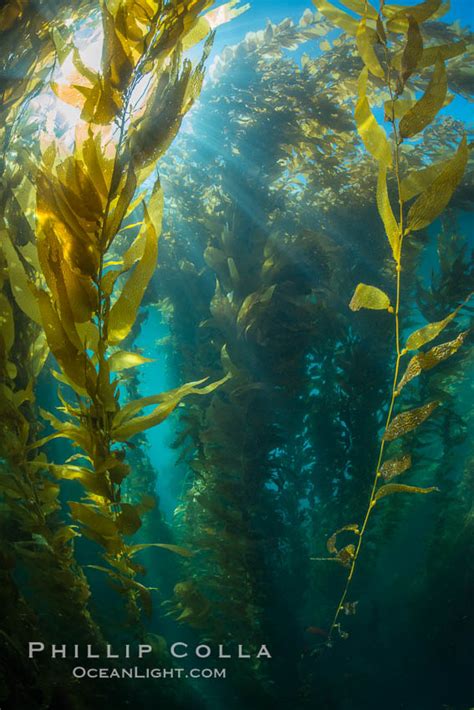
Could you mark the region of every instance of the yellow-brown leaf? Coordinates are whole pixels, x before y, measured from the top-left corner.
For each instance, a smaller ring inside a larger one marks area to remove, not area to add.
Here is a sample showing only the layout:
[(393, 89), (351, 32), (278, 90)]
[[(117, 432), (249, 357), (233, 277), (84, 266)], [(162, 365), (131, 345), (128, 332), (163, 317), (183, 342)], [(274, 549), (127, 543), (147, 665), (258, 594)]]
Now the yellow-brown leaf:
[(357, 311), (363, 308), (378, 310), (387, 310), (391, 308), (389, 297), (381, 290), (375, 287), (361, 283), (357, 286), (349, 305), (352, 311)]
[(428, 418), (439, 404), (436, 400), (418, 408), (402, 412), (395, 417), (390, 423), (383, 436), (384, 441), (391, 441), (402, 436), (416, 428)]

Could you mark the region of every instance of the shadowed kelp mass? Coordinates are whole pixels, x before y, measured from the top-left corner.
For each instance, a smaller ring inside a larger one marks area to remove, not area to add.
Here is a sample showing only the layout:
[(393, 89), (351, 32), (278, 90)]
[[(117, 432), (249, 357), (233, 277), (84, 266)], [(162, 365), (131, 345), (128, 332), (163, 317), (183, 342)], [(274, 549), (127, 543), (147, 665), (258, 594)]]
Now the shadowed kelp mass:
[[(448, 23), (441, 0), (407, 6), (317, 0), (300, 18), (266, 23), (217, 55), (212, 45), (222, 25), (245, 27), (248, 7), (234, 2), (129, 0), (28, 3), (14, 0), (0, 9), (1, 144), (0, 181), (0, 369), (1, 705), (8, 708), (104, 707), (268, 708), (467, 710), (474, 704), (470, 684), (470, 488), (472, 484), (471, 329), (472, 295), (472, 157), (466, 102), (472, 100), (472, 33), (459, 22)], [(151, 667), (170, 671), (162, 678), (144, 678)], [(202, 669), (225, 670), (225, 677), (206, 677)], [(66, 643), (66, 659), (50, 651)], [(28, 643), (45, 646), (29, 658)]]

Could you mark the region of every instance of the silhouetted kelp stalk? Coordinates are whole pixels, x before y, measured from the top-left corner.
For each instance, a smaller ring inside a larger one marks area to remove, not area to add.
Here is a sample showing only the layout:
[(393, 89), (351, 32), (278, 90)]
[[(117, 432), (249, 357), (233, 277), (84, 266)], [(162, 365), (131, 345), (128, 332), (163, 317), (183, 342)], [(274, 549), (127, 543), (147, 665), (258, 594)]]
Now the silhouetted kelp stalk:
[[(73, 86), (50, 84), (59, 98), (80, 109), (83, 126), (77, 129), (73, 154), (63, 158), (64, 148), (53, 141), (44, 150), (35, 188), (29, 192), (27, 210), (36, 212), (36, 237), (40, 275), (36, 282), (31, 281), (14, 247), (12, 258), (19, 267), (11, 272), (12, 288), (21, 295), (23, 308), (38, 310), (51, 351), (60, 369), (53, 375), (72, 392), (72, 402), (59, 393), (65, 420), (43, 411), (54, 432), (29, 447), (34, 450), (59, 437), (69, 439), (80, 450), (61, 465), (44, 464), (57, 479), (78, 480), (86, 491), (82, 502), (70, 501), (71, 512), (84, 535), (101, 545), (106, 566), (88, 565), (107, 574), (114, 586), (125, 596), (132, 620), (138, 621), (140, 608), (151, 611), (150, 590), (135, 579), (144, 568), (134, 560), (135, 554), (148, 547), (163, 547), (185, 555), (189, 552), (165, 543), (130, 545), (124, 539), (138, 530), (149, 501), (134, 505), (121, 501), (121, 484), (131, 471), (125, 461), (127, 443), (134, 436), (164, 421), (186, 395), (212, 393), (226, 378), (200, 388), (204, 380), (189, 383), (172, 391), (120, 404), (119, 382), (112, 374), (145, 362), (139, 354), (115, 349), (131, 331), (156, 264), (163, 198), (158, 179), (147, 200), (144, 191), (133, 199), (179, 130), (180, 123), (201, 90), (205, 62), (212, 42), (210, 28), (239, 14), (233, 3), (199, 17), (213, 3), (208, 0), (170, 5), (152, 1), (141, 3), (130, 0), (101, 6), (104, 39), (100, 72), (85, 66), (77, 48), (72, 48), (73, 65), (80, 78)], [(142, 212), (139, 233), (127, 249), (118, 254), (116, 240), (124, 223), (138, 207)], [(201, 60), (195, 69), (182, 53), (209, 35)], [(149, 405), (156, 405), (152, 413), (140, 414)]]
[[(377, 206), (391, 249), (395, 265), (396, 294), (394, 306), (387, 294), (374, 286), (361, 283), (357, 287), (349, 305), (354, 312), (362, 308), (388, 311), (394, 318), (396, 357), (389, 405), (367, 508), (361, 525), (351, 523), (336, 531), (327, 542), (328, 552), (348, 570), (347, 580), (329, 630), (327, 644), (331, 644), (336, 629), (342, 638), (348, 638), (339, 621), (341, 613), (354, 614), (356, 602), (346, 601), (369, 520), (378, 501), (395, 493), (427, 494), (439, 489), (432, 487), (425, 488), (389, 482), (411, 468), (411, 455), (407, 453), (383, 460), (386, 445), (413, 430), (429, 418), (438, 405), (439, 401), (431, 401), (417, 408), (395, 413), (396, 401), (405, 385), (424, 371), (428, 370), (455, 354), (463, 342), (467, 332), (460, 333), (456, 339), (433, 347), (427, 351), (420, 350), (437, 337), (459, 312), (463, 303), (441, 321), (428, 324), (410, 334), (403, 346), (400, 321), (402, 254), (404, 239), (414, 232), (424, 229), (436, 219), (448, 204), (464, 173), (468, 156), (467, 141), (463, 138), (454, 156), (439, 163), (402, 175), (402, 147), (405, 140), (417, 137), (430, 125), (446, 102), (448, 85), (444, 61), (460, 52), (458, 44), (424, 48), (420, 25), (440, 12), (441, 0), (429, 0), (417, 6), (404, 7), (381, 4), (379, 13), (367, 2), (351, 2), (349, 7), (363, 17), (358, 21), (324, 0), (314, 0), (318, 9), (349, 35), (355, 36), (358, 51), (364, 63), (358, 82), (358, 98), (355, 110), (355, 119), (359, 135), (366, 149), (378, 163)], [(388, 90), (390, 98), (385, 104), (385, 120), (391, 124), (394, 138), (390, 141), (372, 112), (367, 95), (369, 77)], [(432, 76), (419, 100), (404, 97), (408, 81), (413, 74), (434, 65)], [(391, 172), (394, 177), (398, 202), (398, 217), (393, 211), (387, 185), (387, 175)], [(358, 542), (337, 549), (337, 536), (343, 532), (355, 534)], [(410, 359), (401, 379), (400, 374), (403, 356), (413, 351), (420, 351)], [(397, 35), (407, 36), (403, 48), (399, 49)], [(407, 209), (405, 205), (416, 197)]]

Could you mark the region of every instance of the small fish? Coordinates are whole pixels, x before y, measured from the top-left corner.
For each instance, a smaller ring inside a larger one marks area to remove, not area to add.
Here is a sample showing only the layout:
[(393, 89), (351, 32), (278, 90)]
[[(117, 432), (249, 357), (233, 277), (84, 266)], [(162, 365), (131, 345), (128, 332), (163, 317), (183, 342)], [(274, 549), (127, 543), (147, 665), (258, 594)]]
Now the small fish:
[(319, 627), (314, 626), (310, 626), (306, 628), (306, 632), (316, 635), (327, 637), (329, 633), (325, 630)]

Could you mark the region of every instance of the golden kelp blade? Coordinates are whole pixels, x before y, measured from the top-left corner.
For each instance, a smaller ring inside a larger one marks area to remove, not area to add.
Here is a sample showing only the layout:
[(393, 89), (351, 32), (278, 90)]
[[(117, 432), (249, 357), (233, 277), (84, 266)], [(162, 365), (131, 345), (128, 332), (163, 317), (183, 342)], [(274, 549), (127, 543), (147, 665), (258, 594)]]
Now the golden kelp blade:
[(413, 99), (397, 99), (395, 100), (389, 100), (384, 103), (384, 112), (385, 120), (389, 121), (393, 121), (395, 119), (401, 119), (404, 114), (417, 102)]
[(153, 362), (155, 360), (143, 356), (136, 352), (118, 351), (112, 354), (108, 361), (109, 368), (110, 372), (117, 372), (138, 366), (145, 363)]
[(131, 418), (135, 414), (145, 408), (145, 407), (166, 402), (171, 397), (178, 396), (179, 393), (183, 397), (185, 393), (189, 393), (199, 385), (205, 382), (208, 378), (203, 379), (185, 384), (178, 388), (162, 393), (137, 399), (127, 403), (117, 412), (114, 418), (114, 425), (118, 426)]
[(435, 69), (432, 77), (423, 96), (417, 102), (403, 117), (400, 122), (399, 127), (400, 135), (404, 138), (411, 138), (420, 132), (428, 125), (432, 122), (439, 110), (443, 107), (446, 97), (448, 84), (445, 66), (442, 60), (438, 59), (435, 65)]
[(374, 47), (378, 40), (377, 33), (371, 28), (367, 27), (366, 19), (364, 16), (359, 23), (357, 30), (356, 39), (357, 47), (360, 55), (369, 71), (375, 76), (384, 79), (385, 73), (375, 52)]
[(412, 463), (411, 455), (408, 454), (401, 457), (390, 459), (384, 462), (380, 469), (381, 476), (387, 481), (403, 473), (411, 467)]
[(423, 53), (418, 63), (418, 68), (421, 69), (435, 64), (438, 58), (444, 61), (464, 53), (468, 47), (466, 43), (463, 39), (462, 41), (455, 43), (424, 48)]
[(435, 14), (441, 8), (442, 0), (427, 0), (415, 6), (404, 6), (387, 4), (382, 6), (382, 11), (385, 16), (390, 18), (387, 26), (390, 31), (404, 33), (408, 32), (408, 16), (410, 16), (419, 24), (427, 20)]
[(49, 294), (43, 291), (39, 291), (37, 297), (48, 343), (51, 351), (68, 378), (77, 385), (87, 390), (91, 389), (96, 379), (96, 373), (86, 353), (82, 351), (72, 342), (52, 304)]
[(408, 211), (406, 232), (416, 231), (425, 228), (439, 216), (448, 204), (464, 173), (468, 157), (467, 139), (464, 137), (454, 158), (448, 161), (444, 169), (418, 198)]
[(394, 216), (388, 193), (386, 178), (387, 168), (385, 163), (381, 162), (379, 166), (379, 173), (377, 185), (377, 205), (379, 213), (384, 225), (386, 234), (389, 241), (394, 259), (398, 263), (400, 259), (400, 242), (401, 234), (399, 225)]
[(402, 179), (400, 187), (400, 197), (404, 203), (419, 194), (431, 184), (437, 176), (441, 174), (449, 162), (445, 160), (440, 162), (433, 164), (419, 170), (413, 171), (404, 178)]
[(327, 549), (329, 553), (333, 554), (337, 554), (338, 550), (337, 551), (336, 543), (337, 535), (341, 533), (346, 531), (350, 532), (354, 532), (355, 534), (359, 534), (359, 526), (356, 524), (349, 524), (339, 529), (328, 538), (327, 543)]
[(423, 371), (431, 369), (457, 352), (463, 343), (468, 331), (464, 331), (458, 335), (456, 339), (439, 345), (434, 347), (425, 353), (419, 353), (411, 358), (404, 374), (397, 387), (399, 393), (403, 386), (416, 377)]
[(423, 52), (423, 41), (418, 24), (410, 14), (408, 20), (409, 24), (407, 36), (407, 43), (404, 49), (401, 59), (401, 77), (404, 84), (417, 67)]
[(312, 0), (318, 11), (322, 14), (331, 22), (338, 27), (346, 32), (350, 35), (355, 36), (357, 32), (358, 23), (351, 16), (337, 8), (326, 0)]
[(110, 500), (112, 492), (110, 483), (105, 474), (100, 474), (87, 468), (70, 464), (59, 465), (49, 464), (46, 466), (56, 478), (67, 480), (76, 480), (80, 482), (87, 493), (102, 497), (107, 500)]
[(382, 162), (388, 166), (392, 166), (392, 149), (384, 130), (377, 122), (371, 110), (366, 94), (368, 75), (368, 70), (365, 66), (359, 77), (358, 85), (359, 87), (359, 96), (355, 110), (355, 120), (359, 134), (367, 150), (377, 161)]
[(270, 302), (273, 296), (276, 286), (273, 285), (266, 289), (249, 294), (244, 300), (239, 310), (237, 318), (237, 325), (240, 332), (244, 331), (247, 332), (251, 327), (253, 323), (251, 316), (255, 307), (265, 305)]
[[(137, 312), (155, 269), (158, 253), (158, 240), (161, 229), (161, 218), (163, 206), (163, 195), (160, 187), (150, 200), (154, 203), (153, 210), (155, 215), (159, 213), (159, 219), (152, 223), (148, 210), (144, 205), (144, 223), (142, 228), (145, 235), (145, 245), (142, 258), (137, 264), (110, 312), (108, 328), (108, 339), (111, 344), (116, 344), (125, 338), (130, 331), (136, 319)], [(155, 208), (157, 203), (160, 209)]]
[(390, 423), (385, 432), (383, 438), (386, 441), (391, 441), (402, 436), (417, 427), (428, 418), (439, 404), (437, 400), (417, 408), (402, 412), (395, 417)]
[(150, 414), (137, 417), (117, 426), (114, 423), (111, 434), (114, 441), (126, 441), (134, 435), (157, 425), (164, 421), (174, 410), (185, 396), (192, 394), (202, 395), (207, 394), (215, 389), (230, 378), (227, 376), (220, 380), (200, 389), (183, 387), (170, 393), (158, 407)]
[(350, 309), (354, 311), (357, 311), (363, 308), (379, 310), (389, 310), (391, 307), (389, 297), (381, 290), (376, 287), (360, 283), (356, 288), (349, 305)]
[(406, 342), (405, 347), (406, 350), (413, 350), (418, 349), (438, 336), (450, 322), (454, 319), (465, 304), (471, 297), (471, 295), (451, 313), (441, 321), (430, 323), (415, 331), (409, 336)]
[(41, 316), (39, 306), (30, 286), (30, 281), (27, 275), (26, 271), (6, 230), (2, 230), (1, 234), (3, 252), (7, 261), (9, 278), (13, 296), (19, 308), (32, 320), (36, 323), (42, 324)]
[(115, 537), (117, 534), (117, 529), (114, 520), (100, 513), (95, 506), (72, 501), (69, 501), (68, 504), (71, 510), (71, 514), (74, 519), (79, 521), (83, 525), (102, 537)]
[(374, 498), (374, 502), (375, 502), (389, 495), (396, 493), (428, 494), (434, 492), (439, 492), (439, 488), (435, 487), (422, 488), (414, 486), (399, 484), (387, 484), (378, 489)]
[(350, 10), (358, 14), (368, 17), (369, 19), (376, 20), (378, 16), (378, 14), (374, 7), (368, 2), (364, 0), (340, 0), (340, 4), (344, 5), (346, 7)]

